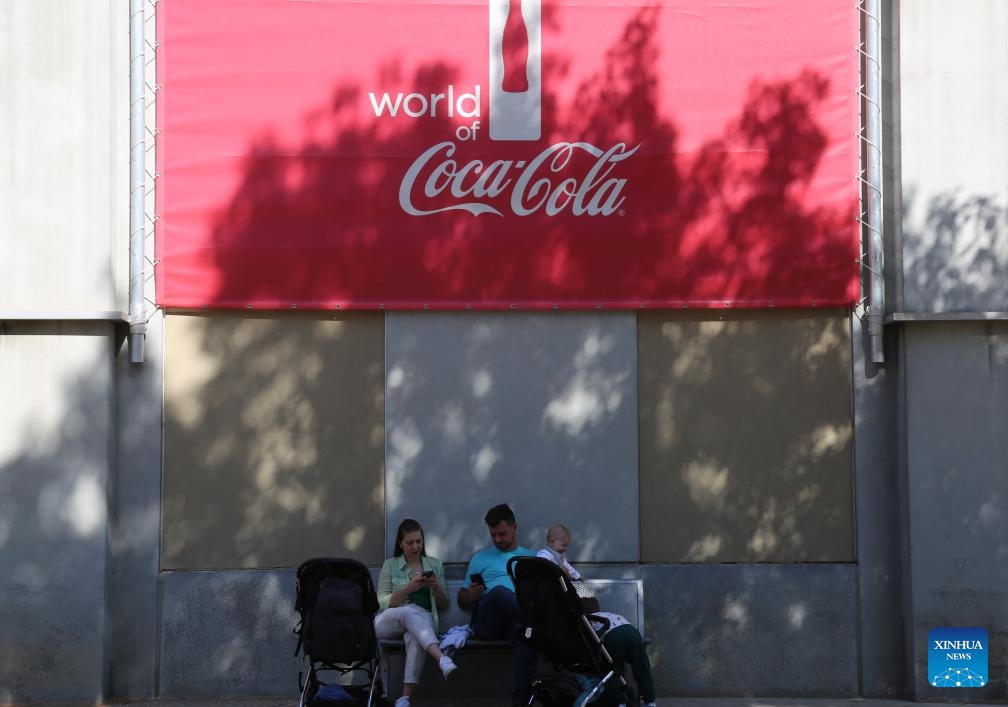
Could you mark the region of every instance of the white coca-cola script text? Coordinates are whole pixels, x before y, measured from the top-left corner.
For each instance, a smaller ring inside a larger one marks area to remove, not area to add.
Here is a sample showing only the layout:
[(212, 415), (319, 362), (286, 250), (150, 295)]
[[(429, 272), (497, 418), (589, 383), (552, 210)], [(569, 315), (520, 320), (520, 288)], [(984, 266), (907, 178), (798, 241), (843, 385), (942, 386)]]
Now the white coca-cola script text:
[[(542, 211), (552, 217), (567, 210), (574, 215), (609, 215), (617, 212), (626, 199), (622, 193), (627, 179), (611, 175), (616, 166), (634, 154), (640, 145), (628, 148), (625, 143), (617, 143), (605, 150), (585, 142), (560, 142), (548, 147), (530, 161), (496, 160), (487, 162), (477, 159), (462, 163), (454, 158), (457, 147), (452, 141), (444, 141), (433, 146), (420, 155), (405, 173), (399, 189), (399, 203), (406, 213), (419, 216), (457, 210), (466, 211), (476, 216), (487, 213), (503, 216), (502, 212), (487, 201), (500, 203), (499, 196), (509, 191), (510, 210), (517, 216), (527, 216)], [(593, 161), (580, 177), (560, 175), (579, 151), (588, 154)], [(446, 192), (459, 202), (443, 205), (443, 196)], [(424, 198), (437, 201), (437, 207), (424, 208)]]

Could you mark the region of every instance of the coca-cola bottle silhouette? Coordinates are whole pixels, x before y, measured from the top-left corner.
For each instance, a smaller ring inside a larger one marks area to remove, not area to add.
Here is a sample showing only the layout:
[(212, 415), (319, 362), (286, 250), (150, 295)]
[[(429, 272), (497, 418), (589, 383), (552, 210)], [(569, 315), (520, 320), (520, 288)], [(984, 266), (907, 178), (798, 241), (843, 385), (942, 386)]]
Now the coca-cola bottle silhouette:
[(502, 90), (506, 92), (526, 92), (529, 88), (527, 68), (529, 51), (529, 44), (528, 33), (522, 13), (522, 0), (508, 0), (508, 14), (503, 28), (502, 45), (503, 72), (502, 85)]
[(521, 140), (539, 140), (541, 132), (541, 0), (489, 0), (489, 135), (492, 140), (516, 141)]

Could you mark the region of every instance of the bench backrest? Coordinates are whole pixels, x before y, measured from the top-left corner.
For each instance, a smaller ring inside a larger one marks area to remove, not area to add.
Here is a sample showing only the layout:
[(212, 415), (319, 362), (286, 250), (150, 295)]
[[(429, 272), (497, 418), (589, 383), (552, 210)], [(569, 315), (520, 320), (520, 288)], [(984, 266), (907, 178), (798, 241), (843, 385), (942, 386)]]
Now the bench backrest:
[[(643, 581), (639, 579), (589, 579), (573, 583), (581, 597), (593, 596), (598, 599), (601, 610), (622, 615), (644, 635)], [(454, 625), (468, 624), (471, 615), (458, 607), (456, 600), (459, 588), (468, 584), (465, 580), (448, 580), (447, 585), (450, 602), (449, 609), (439, 613), (440, 632), (446, 631)]]

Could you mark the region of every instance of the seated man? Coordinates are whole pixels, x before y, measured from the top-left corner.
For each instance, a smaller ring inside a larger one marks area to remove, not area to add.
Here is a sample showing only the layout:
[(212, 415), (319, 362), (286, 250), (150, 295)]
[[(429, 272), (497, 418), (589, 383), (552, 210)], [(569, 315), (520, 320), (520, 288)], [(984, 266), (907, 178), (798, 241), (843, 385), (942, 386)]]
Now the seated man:
[(514, 690), (512, 696), (512, 705), (526, 705), (530, 702), (532, 674), (536, 658), (535, 653), (517, 640), (520, 613), (513, 583), (506, 571), (507, 561), (514, 556), (535, 556), (534, 552), (519, 545), (517, 538), (517, 523), (512, 509), (506, 504), (500, 504), (490, 509), (484, 517), (493, 545), (477, 552), (470, 561), (466, 573), (470, 583), (459, 590), (458, 603), (461, 609), (473, 611), (472, 624), (473, 638), (511, 641), (514, 647)]

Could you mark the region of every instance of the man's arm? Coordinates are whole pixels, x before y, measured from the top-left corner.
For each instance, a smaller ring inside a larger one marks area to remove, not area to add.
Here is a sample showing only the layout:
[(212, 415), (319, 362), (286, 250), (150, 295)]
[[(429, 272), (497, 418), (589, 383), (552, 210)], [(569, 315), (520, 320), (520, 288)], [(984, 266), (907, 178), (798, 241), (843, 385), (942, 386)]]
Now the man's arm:
[(461, 587), (458, 592), (457, 599), (458, 606), (465, 611), (471, 610), (472, 606), (475, 602), (475, 597), (468, 587)]
[[(465, 611), (470, 611), (476, 601), (486, 588), (480, 584), (475, 584), (471, 583), (460, 588), (457, 597), (458, 606)], [(479, 571), (474, 564), (475, 556), (467, 566), (466, 573), (466, 579)]]

